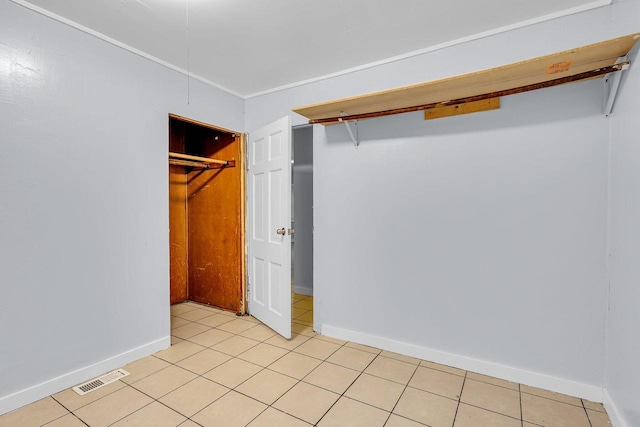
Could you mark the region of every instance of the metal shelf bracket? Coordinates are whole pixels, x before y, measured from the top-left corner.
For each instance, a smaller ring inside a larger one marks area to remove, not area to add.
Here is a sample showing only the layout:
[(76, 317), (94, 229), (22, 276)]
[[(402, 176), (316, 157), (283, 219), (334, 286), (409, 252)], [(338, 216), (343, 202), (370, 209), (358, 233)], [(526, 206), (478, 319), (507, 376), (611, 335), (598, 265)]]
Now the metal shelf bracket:
[(623, 64), (619, 71), (612, 73), (607, 74), (605, 77), (605, 84), (608, 89), (606, 96), (604, 110), (605, 117), (609, 117), (612, 111), (615, 100), (619, 89), (620, 82), (622, 75), (622, 71), (629, 69), (629, 63), (626, 56), (617, 58), (616, 64)]
[[(341, 118), (339, 118), (339, 121), (345, 124), (346, 127), (353, 143), (356, 149), (359, 147), (360, 142), (358, 132), (358, 124), (357, 120), (353, 120), (353, 122), (355, 126), (356, 131), (355, 136), (349, 125), (349, 121), (348, 120), (344, 120)], [(344, 111), (340, 114), (343, 116), (347, 116), (347, 115)]]

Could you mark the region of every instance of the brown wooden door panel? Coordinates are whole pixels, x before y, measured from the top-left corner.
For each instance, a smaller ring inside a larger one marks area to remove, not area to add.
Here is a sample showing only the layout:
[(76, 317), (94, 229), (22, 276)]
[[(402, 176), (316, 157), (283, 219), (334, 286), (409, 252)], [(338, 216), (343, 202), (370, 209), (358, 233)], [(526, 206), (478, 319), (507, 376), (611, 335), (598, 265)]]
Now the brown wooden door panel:
[(231, 135), (217, 135), (218, 139), (206, 138), (201, 142), (187, 140), (187, 150), (202, 156), (228, 160), (237, 159), (236, 167), (205, 171), (194, 171), (189, 173), (188, 188), (189, 294), (190, 299), (234, 311), (238, 311), (242, 300), (241, 235), (240, 200), (241, 195), (240, 186), (241, 159), (239, 159), (239, 145)]

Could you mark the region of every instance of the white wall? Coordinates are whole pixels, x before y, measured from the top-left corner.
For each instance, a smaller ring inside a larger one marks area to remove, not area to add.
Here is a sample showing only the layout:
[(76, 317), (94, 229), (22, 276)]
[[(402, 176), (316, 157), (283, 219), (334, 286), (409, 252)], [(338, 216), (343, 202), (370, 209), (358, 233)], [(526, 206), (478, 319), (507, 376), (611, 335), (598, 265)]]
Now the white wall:
[[(316, 326), (326, 333), (428, 357), (475, 370), (594, 399), (601, 399), (605, 367), (607, 163), (609, 122), (602, 115), (602, 81), (591, 81), (504, 98), (502, 110), (427, 122), (417, 113), (359, 122), (360, 148), (355, 150), (343, 126), (316, 127), (314, 137), (314, 288)], [(605, 8), (498, 35), (364, 71), (248, 100), (246, 104), (246, 129), (251, 130), (285, 114), (297, 106), (497, 66), (610, 38), (610, 9)]]
[(293, 135), (294, 152), (293, 181), (294, 229), (294, 250), (293, 254), (294, 268), (294, 292), (313, 296), (313, 128), (309, 126), (293, 128)]
[[(637, 97), (640, 92), (640, 70), (637, 62), (639, 58), (637, 47), (631, 58), (633, 66), (624, 75), (612, 118), (611, 141), (610, 214), (610, 240), (609, 244), (610, 270), (610, 301), (608, 331), (607, 390), (619, 410), (618, 418), (625, 420), (628, 427), (640, 425), (640, 342), (639, 338), (640, 324), (640, 264), (637, 257), (640, 252), (640, 137), (640, 102)], [(640, 31), (640, 0), (617, 1), (613, 11), (613, 25), (617, 35)]]
[(186, 77), (5, 0), (0, 1), (0, 139), (3, 151), (0, 157), (0, 326), (0, 414), (169, 345), (169, 340), (167, 114), (171, 112), (241, 131), (243, 126), (243, 100), (193, 81), (188, 105)]

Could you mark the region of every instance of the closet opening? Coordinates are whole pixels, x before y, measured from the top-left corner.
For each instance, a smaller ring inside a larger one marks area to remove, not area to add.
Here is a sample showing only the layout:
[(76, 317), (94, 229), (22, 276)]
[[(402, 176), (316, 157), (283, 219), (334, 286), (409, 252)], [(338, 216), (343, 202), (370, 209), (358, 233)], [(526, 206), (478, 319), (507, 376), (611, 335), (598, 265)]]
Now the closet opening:
[(313, 125), (303, 125), (292, 127), (292, 211), (291, 215), (292, 221), (291, 228), (295, 231), (291, 238), (292, 268), (292, 320), (293, 324), (298, 324), (313, 327), (313, 171)]
[(169, 115), (169, 224), (170, 258), (170, 303), (174, 304), (186, 301), (193, 301), (244, 314), (246, 310), (245, 301), (246, 290), (245, 241), (245, 214), (244, 135), (239, 133), (174, 115)]

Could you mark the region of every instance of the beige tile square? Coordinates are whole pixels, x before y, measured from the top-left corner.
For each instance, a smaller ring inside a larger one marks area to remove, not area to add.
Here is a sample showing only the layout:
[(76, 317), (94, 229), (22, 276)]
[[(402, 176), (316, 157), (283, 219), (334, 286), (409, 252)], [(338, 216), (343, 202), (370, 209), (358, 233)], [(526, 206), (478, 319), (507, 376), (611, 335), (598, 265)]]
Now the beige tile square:
[(270, 405), (295, 385), (297, 380), (287, 376), (268, 370), (262, 370), (236, 388), (236, 391), (253, 398), (268, 405)]
[(406, 385), (409, 381), (416, 370), (418, 366), (397, 360), (384, 357), (377, 357), (365, 370), (364, 372), (393, 381)]
[(268, 407), (267, 406), (255, 400), (234, 391), (231, 391), (192, 417), (192, 420), (204, 426), (221, 426), (221, 420), (224, 420), (224, 427), (244, 427)]
[(186, 420), (186, 421), (179, 425), (178, 427), (203, 427), (198, 424), (190, 420)]
[(384, 427), (424, 427), (424, 424), (418, 423), (412, 420), (399, 416), (392, 413)]
[(83, 395), (78, 394), (70, 388), (58, 393), (51, 395), (54, 399), (65, 407), (68, 411), (74, 411), (79, 408), (99, 399), (126, 386), (126, 384), (121, 381), (116, 381), (112, 383), (95, 390), (90, 393)]
[(461, 403), (456, 416), (454, 427), (521, 427), (521, 421), (516, 419)]
[(241, 354), (237, 357), (243, 360), (265, 367), (271, 364), (283, 356), (288, 353), (288, 351), (279, 347), (263, 343), (261, 343)]
[(283, 348), (287, 350), (292, 350), (311, 338), (308, 336), (296, 334), (292, 334), (292, 338), (289, 340), (285, 339), (279, 335), (276, 335), (269, 339), (265, 341), (266, 343), (277, 346)]
[(321, 427), (383, 427), (390, 414), (385, 411), (345, 397), (341, 397), (329, 411), (320, 421), (317, 425)]
[(159, 401), (183, 415), (190, 417), (227, 393), (229, 389), (208, 379), (198, 377), (192, 381), (178, 388), (160, 399)]
[(153, 355), (157, 357), (171, 363), (176, 363), (201, 351), (206, 348), (188, 341), (183, 341), (179, 343), (174, 345)]
[(150, 397), (130, 387), (125, 387), (83, 407), (73, 412), (76, 416), (92, 427), (102, 427), (110, 425), (143, 407), (149, 404), (153, 401)]
[(467, 378), (491, 384), (498, 386), (507, 388), (518, 391), (520, 390), (520, 384), (501, 379), (481, 374), (470, 372), (467, 373)]
[(305, 299), (293, 303), (292, 306), (294, 308), (306, 310), (313, 310), (313, 300)]
[(171, 330), (175, 329), (177, 328), (188, 324), (191, 323), (190, 321), (179, 317), (173, 316), (172, 315), (170, 320), (171, 326)]
[(211, 347), (213, 349), (232, 356), (236, 356), (261, 343), (251, 339), (236, 335)]
[(233, 318), (220, 314), (215, 314), (209, 313), (210, 315), (199, 320), (196, 322), (210, 327), (217, 327), (226, 323), (228, 323), (234, 320)]
[(234, 336), (233, 334), (217, 329), (211, 329), (207, 331), (189, 338), (189, 341), (205, 347), (210, 347), (220, 343)]
[(586, 411), (592, 427), (611, 427), (611, 423), (609, 418), (606, 413), (587, 409)]
[(405, 386), (388, 380), (363, 373), (349, 388), (344, 395), (351, 398), (390, 412), (398, 401), (404, 390)]
[(316, 424), (320, 419), (338, 399), (339, 395), (303, 382), (299, 382), (290, 390), (273, 404), (273, 407), (303, 420), (311, 424)]
[(191, 302), (190, 302), (186, 304), (188, 304), (193, 306), (193, 307), (209, 311), (215, 313), (221, 313), (225, 311), (221, 309), (213, 306), (201, 303)]
[(253, 316), (248, 314), (247, 314), (237, 317), (242, 320), (250, 322), (256, 324), (262, 324), (262, 322)]
[(352, 369), (360, 371), (364, 370), (373, 360), (376, 356), (375, 354), (349, 347), (345, 345), (339, 349), (327, 359), (327, 361)]
[(206, 349), (177, 363), (177, 365), (194, 373), (201, 375), (229, 360), (231, 356), (210, 349)]
[(583, 405), (586, 409), (601, 412), (606, 412), (606, 411), (602, 403), (598, 403), (589, 401), (584, 399), (582, 399)]
[(194, 336), (206, 331), (210, 329), (210, 327), (197, 323), (189, 322), (188, 324), (178, 327), (172, 330), (171, 333), (174, 336), (183, 339), (187, 339)]
[(216, 328), (233, 334), (238, 334), (251, 328), (255, 326), (255, 324), (251, 322), (243, 320), (236, 319), (218, 326)]
[(304, 309), (292, 307), (292, 311), (291, 315), (292, 319), (294, 319), (304, 314), (309, 312), (309, 310), (308, 309)]
[(204, 309), (208, 309), (213, 307), (202, 303), (199, 303), (195, 301), (185, 301), (184, 304), (191, 307)]
[(171, 336), (171, 340), (170, 343), (172, 346), (180, 342), (184, 341), (183, 339), (173, 336)]
[(352, 342), (346, 342), (345, 346), (363, 351), (375, 354), (379, 354), (382, 350), (372, 347)]
[[(76, 416), (72, 414), (68, 414), (51, 422), (44, 425), (44, 427), (86, 427), (86, 424), (81, 421)], [(1, 419), (0, 417), (0, 425), (3, 425)]]
[(47, 397), (1, 416), (0, 417), (0, 426), (5, 427), (37, 427), (69, 414), (69, 411), (57, 402), (51, 397)]
[(395, 413), (406, 418), (425, 424), (432, 427), (452, 427), (458, 404), (457, 401), (439, 396), (419, 390), (407, 387), (393, 411)]
[(291, 352), (279, 359), (268, 367), (270, 369), (275, 371), (298, 379), (302, 379), (317, 367), (321, 362), (320, 360), (303, 355)]
[(178, 303), (180, 304), (175, 304), (170, 307), (170, 311), (172, 316), (176, 316), (187, 313), (188, 312), (196, 309), (197, 307), (184, 303)]
[(195, 374), (179, 367), (173, 365), (164, 369), (142, 379), (132, 384), (131, 386), (152, 397), (157, 399), (165, 395), (179, 387), (196, 378)]
[(194, 322), (209, 316), (211, 316), (211, 312), (210, 311), (199, 308), (195, 308), (194, 310), (191, 310), (185, 313), (178, 314), (177, 317), (178, 317)]
[(294, 318), (296, 322), (302, 322), (310, 324), (313, 324), (313, 311), (309, 311), (307, 312), (302, 314)]
[(453, 399), (459, 399), (464, 381), (464, 377), (462, 377), (444, 372), (419, 366), (410, 381), (409, 386)]
[(204, 376), (205, 377), (229, 388), (234, 388), (263, 369), (259, 366), (239, 359), (234, 358), (206, 373)]
[(259, 341), (264, 341), (276, 335), (276, 332), (269, 328), (264, 325), (255, 325), (255, 326), (239, 334), (240, 335), (252, 339)]
[(282, 412), (271, 407), (269, 407), (248, 425), (247, 427), (308, 427), (312, 425)]
[(514, 418), (521, 419), (520, 400), (520, 393), (517, 391), (474, 380), (468, 379), (465, 382), (461, 398), (462, 402)]
[(299, 346), (294, 350), (295, 352), (319, 359), (324, 360), (327, 358), (341, 347), (341, 345), (322, 340), (316, 337), (309, 340)]
[(410, 356), (404, 355), (397, 353), (386, 351), (383, 350), (380, 354), (380, 356), (391, 358), (397, 360), (398, 360), (416, 365), (420, 364), (420, 359), (415, 358)]
[(339, 394), (344, 393), (347, 389), (356, 379), (360, 374), (360, 372), (327, 362), (323, 362), (302, 380), (306, 382)]
[(111, 426), (116, 427), (131, 426), (140, 427), (176, 427), (187, 419), (178, 413), (157, 402), (153, 402), (116, 423)]
[(235, 320), (241, 318), (241, 316), (238, 316), (237, 312), (233, 311), (225, 310), (218, 310), (217, 313), (220, 314), (227, 316)]
[(313, 330), (313, 327), (305, 324), (297, 323), (293, 323), (292, 326), (292, 333), (294, 334), (298, 334), (306, 336), (313, 337), (317, 335)]
[[(124, 366), (123, 369), (131, 374), (119, 380), (125, 383), (130, 384), (169, 366), (171, 364), (166, 361), (154, 356), (148, 356)], [(92, 394), (98, 391), (90, 393)], [(107, 386), (103, 388), (110, 387)]]
[(432, 369), (438, 370), (452, 374), (465, 377), (466, 371), (456, 368), (445, 365), (439, 364), (434, 362), (426, 361), (422, 360), (419, 365), (421, 366)]
[(293, 303), (306, 299), (307, 297), (306, 295), (294, 293), (292, 296), (292, 303)]
[(340, 345), (340, 346), (344, 345), (348, 342), (347, 341), (335, 338), (320, 334), (315, 334), (315, 338), (320, 340), (329, 342)]
[(584, 408), (561, 402), (529, 394), (521, 393), (521, 399), (523, 420), (529, 421), (535, 424), (542, 425), (546, 427), (590, 427)]
[(578, 398), (542, 389), (525, 385), (521, 385), (520, 392), (528, 394), (546, 398), (573, 405), (582, 408), (582, 400)]

